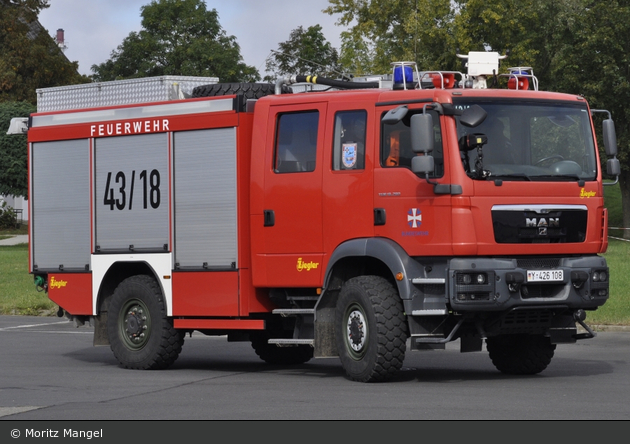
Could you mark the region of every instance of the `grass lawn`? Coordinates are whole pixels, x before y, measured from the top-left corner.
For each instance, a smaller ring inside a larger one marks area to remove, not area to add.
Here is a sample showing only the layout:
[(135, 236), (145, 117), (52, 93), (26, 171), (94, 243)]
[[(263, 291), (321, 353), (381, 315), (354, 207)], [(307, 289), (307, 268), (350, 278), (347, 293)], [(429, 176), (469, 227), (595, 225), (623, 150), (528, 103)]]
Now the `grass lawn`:
[(49, 300), (45, 292), (38, 292), (33, 282), (33, 278), (28, 271), (28, 244), (23, 244), (11, 246), (0, 246), (0, 314), (7, 315), (55, 315), (57, 307), (53, 302)]
[(630, 325), (630, 242), (621, 240), (610, 239), (608, 250), (604, 255), (610, 269), (610, 295), (609, 299), (604, 306), (593, 312), (587, 312), (587, 323), (609, 325)]

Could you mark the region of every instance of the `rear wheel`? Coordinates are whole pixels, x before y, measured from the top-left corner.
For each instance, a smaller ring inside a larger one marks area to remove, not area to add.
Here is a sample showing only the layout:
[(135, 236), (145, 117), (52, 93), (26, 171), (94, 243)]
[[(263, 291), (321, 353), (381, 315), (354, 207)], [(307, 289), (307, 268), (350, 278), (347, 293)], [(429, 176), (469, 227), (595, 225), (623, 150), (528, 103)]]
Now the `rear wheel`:
[(551, 343), (549, 338), (539, 335), (505, 335), (503, 336), (491, 337), (486, 339), (487, 347), (491, 360), (497, 369), (503, 373), (518, 375), (528, 375), (537, 374), (543, 371), (550, 363), (555, 351), (556, 345)]
[(376, 276), (361, 276), (350, 279), (343, 286), (336, 306), (336, 342), (342, 364), (349, 378), (362, 382), (375, 382), (388, 380), (401, 368), (404, 360), (408, 330), (401, 300), (393, 285), (383, 278)]
[(134, 369), (163, 369), (173, 364), (178, 357), (184, 343), (184, 333), (174, 329), (171, 321), (167, 318), (163, 295), (157, 282), (150, 276), (138, 275), (126, 279), (120, 283), (114, 292), (109, 308), (107, 326), (108, 335), (111, 348), (116, 358), (123, 367)]

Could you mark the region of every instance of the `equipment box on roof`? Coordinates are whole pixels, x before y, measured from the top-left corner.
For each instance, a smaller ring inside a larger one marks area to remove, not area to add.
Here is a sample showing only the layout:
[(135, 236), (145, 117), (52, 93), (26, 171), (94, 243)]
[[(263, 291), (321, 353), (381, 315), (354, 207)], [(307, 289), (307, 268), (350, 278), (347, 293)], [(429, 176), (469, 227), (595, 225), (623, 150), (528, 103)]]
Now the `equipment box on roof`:
[(113, 81), (37, 89), (37, 111), (42, 112), (124, 105), (129, 104), (175, 100), (190, 97), (194, 87), (202, 85), (218, 83), (219, 79), (215, 77), (166, 76)]

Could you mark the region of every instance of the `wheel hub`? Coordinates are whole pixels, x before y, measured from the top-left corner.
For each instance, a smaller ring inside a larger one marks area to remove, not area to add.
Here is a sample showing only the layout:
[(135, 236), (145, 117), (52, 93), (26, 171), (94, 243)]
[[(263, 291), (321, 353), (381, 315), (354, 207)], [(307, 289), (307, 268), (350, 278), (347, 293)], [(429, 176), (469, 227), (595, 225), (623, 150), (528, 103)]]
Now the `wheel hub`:
[(143, 347), (148, 338), (148, 330), (150, 325), (150, 321), (147, 316), (147, 311), (143, 304), (138, 301), (128, 304), (123, 311), (120, 325), (125, 342), (131, 349), (138, 349)]
[(146, 317), (142, 318), (142, 310), (135, 309), (127, 314), (126, 323), (127, 328), (126, 329), (130, 336), (138, 336), (142, 332), (144, 324)]
[(351, 311), (348, 317), (347, 326), (347, 333), (348, 343), (352, 350), (359, 353), (363, 350), (366, 339), (366, 324), (362, 311), (356, 310)]

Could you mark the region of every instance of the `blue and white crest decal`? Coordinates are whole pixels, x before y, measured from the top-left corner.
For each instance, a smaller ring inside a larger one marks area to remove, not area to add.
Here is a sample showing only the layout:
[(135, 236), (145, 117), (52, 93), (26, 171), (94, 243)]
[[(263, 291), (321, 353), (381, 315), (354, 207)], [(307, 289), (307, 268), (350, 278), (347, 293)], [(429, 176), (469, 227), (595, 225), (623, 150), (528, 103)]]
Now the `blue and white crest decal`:
[(354, 168), (357, 162), (357, 144), (355, 143), (342, 144), (342, 162), (344, 167), (348, 169)]
[(420, 210), (416, 208), (412, 208), (408, 213), (407, 218), (408, 225), (412, 228), (418, 228), (422, 223), (422, 217), (421, 212)]

